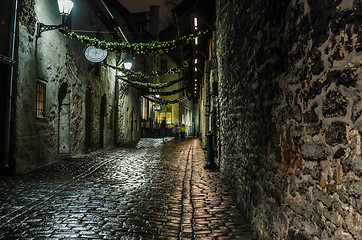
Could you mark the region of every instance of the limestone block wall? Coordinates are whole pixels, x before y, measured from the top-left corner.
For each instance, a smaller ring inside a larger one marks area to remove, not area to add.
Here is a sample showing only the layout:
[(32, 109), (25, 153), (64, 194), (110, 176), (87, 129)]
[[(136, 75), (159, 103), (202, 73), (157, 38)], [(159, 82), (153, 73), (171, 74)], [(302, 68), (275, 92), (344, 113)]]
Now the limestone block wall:
[(220, 165), (222, 174), (227, 177), (237, 190), (239, 203), (252, 222), (261, 239), (359, 239), (362, 234), (362, 197), (361, 174), (362, 167), (361, 148), (362, 122), (362, 55), (361, 51), (362, 33), (362, 1), (348, 0), (325, 1), (321, 0), (263, 1), (229, 1), (217, 0), (217, 19), (216, 26), (218, 73), (219, 107)]
[[(61, 20), (56, 1), (36, 0), (23, 0), (19, 9), (18, 62), (16, 76), (14, 118), (13, 159), (12, 166), (17, 173), (22, 173), (47, 164), (58, 159), (58, 156), (75, 156), (106, 147), (115, 146), (115, 129), (120, 127), (119, 134), (126, 132), (124, 142), (138, 139), (140, 134), (134, 133), (133, 139), (126, 131), (128, 125), (123, 122), (119, 126), (115, 121), (115, 91), (120, 91), (118, 95), (122, 99), (117, 102), (128, 100), (117, 113), (121, 116), (125, 115), (123, 107), (134, 108), (135, 127), (139, 122), (137, 116), (140, 107), (137, 92), (125, 96), (124, 89), (116, 89), (115, 70), (102, 65), (89, 62), (84, 56), (85, 44), (77, 41), (68, 39), (56, 30), (42, 33), (40, 38), (35, 37), (36, 19), (45, 24), (59, 24)], [(100, 31), (109, 31), (90, 8), (85, 1), (77, 1), (73, 10), (72, 25), (78, 29), (91, 29), (95, 27)], [(38, 80), (46, 84), (46, 100), (45, 119), (36, 119), (36, 84)], [(121, 58), (114, 53), (108, 53), (107, 64), (115, 65)], [(102, 33), (99, 37), (107, 41), (112, 41), (112, 36)]]

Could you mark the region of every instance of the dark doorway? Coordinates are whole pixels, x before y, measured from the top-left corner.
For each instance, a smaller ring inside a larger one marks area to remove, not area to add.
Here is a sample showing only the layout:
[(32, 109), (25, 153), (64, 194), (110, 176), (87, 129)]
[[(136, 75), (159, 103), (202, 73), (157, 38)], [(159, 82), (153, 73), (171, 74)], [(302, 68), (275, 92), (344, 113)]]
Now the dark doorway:
[(103, 148), (105, 144), (105, 132), (106, 128), (105, 127), (106, 109), (106, 95), (103, 95), (102, 100), (101, 98), (100, 115), (100, 147)]
[(93, 113), (92, 93), (92, 91), (90, 87), (88, 87), (86, 91), (85, 108), (85, 146), (86, 152), (90, 152), (91, 150), (91, 143), (92, 133)]
[(0, 158), (1, 163), (0, 167), (1, 167), (5, 164), (4, 159), (5, 158), (4, 153), (5, 141), (7, 141), (7, 136), (5, 136), (5, 130), (7, 126), (7, 121), (5, 112), (7, 111), (7, 106), (8, 100), (7, 95), (8, 95), (7, 91), (8, 87), (8, 74), (9, 67), (4, 64), (0, 63), (0, 79), (3, 79), (0, 83), (0, 143), (1, 141), (0, 148), (0, 154), (1, 160)]
[[(0, 175), (3, 165), (9, 163), (9, 151), (11, 147), (10, 138), (9, 140), (10, 129), (9, 114), (11, 114), (11, 109), (7, 106), (11, 105), (10, 94), (10, 88), (11, 76), (10, 78), (11, 67), (5, 61), (1, 61), (0, 64), (0, 130)], [(1, 33), (0, 42), (0, 55), (11, 58), (11, 49), (10, 44), (12, 39), (11, 36), (12, 24), (14, 17), (14, 9), (15, 1), (2, 1), (0, 10), (1, 20), (3, 22), (0, 26)]]
[(135, 140), (134, 139), (134, 107), (132, 108), (131, 117), (131, 141)]
[(59, 89), (58, 96), (59, 105), (58, 124), (58, 129), (59, 133), (58, 138), (58, 154), (65, 157), (69, 156), (70, 152), (70, 96), (69, 96), (67, 83), (63, 83), (60, 87)]

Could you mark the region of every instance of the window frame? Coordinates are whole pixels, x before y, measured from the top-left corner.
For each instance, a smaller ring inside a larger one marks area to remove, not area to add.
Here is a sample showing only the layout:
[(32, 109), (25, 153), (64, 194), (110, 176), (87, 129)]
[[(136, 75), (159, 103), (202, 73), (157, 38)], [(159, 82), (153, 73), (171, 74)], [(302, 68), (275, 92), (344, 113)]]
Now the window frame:
[(36, 87), (36, 119), (44, 120), (46, 117), (46, 106), (47, 100), (46, 102), (47, 88), (47, 83), (42, 81), (37, 80)]

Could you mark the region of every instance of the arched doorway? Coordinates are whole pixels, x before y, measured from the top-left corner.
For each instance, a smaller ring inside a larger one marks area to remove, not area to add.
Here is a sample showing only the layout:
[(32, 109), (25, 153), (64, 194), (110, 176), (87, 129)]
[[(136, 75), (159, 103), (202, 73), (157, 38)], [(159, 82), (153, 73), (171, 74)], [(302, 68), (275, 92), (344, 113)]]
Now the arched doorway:
[(92, 95), (92, 91), (90, 87), (88, 87), (86, 91), (85, 106), (85, 148), (86, 152), (90, 152), (91, 150), (92, 129), (93, 119), (93, 108)]
[(100, 147), (103, 148), (105, 147), (106, 128), (105, 126), (106, 118), (106, 95), (103, 95), (102, 100), (101, 98), (100, 115), (100, 142)]
[(59, 112), (58, 113), (58, 133), (59, 131), (58, 140), (58, 153), (60, 157), (69, 157), (70, 153), (70, 96), (69, 96), (67, 83), (63, 83), (60, 87), (58, 93)]

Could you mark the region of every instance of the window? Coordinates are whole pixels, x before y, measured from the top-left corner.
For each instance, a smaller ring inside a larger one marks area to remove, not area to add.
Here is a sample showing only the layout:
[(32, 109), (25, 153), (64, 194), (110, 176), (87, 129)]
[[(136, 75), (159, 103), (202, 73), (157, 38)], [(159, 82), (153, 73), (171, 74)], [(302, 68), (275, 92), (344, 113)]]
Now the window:
[(167, 106), (166, 109), (166, 123), (168, 124), (172, 124), (172, 106)]
[(38, 81), (37, 83), (36, 100), (36, 106), (37, 118), (39, 119), (43, 119), (45, 118), (46, 100), (46, 84), (42, 82)]
[(195, 16), (194, 19), (194, 27), (196, 31), (198, 27), (198, 20)]
[(185, 108), (182, 107), (182, 109), (181, 114), (182, 112), (181, 119), (181, 124), (186, 124), (185, 119)]
[(161, 112), (159, 114), (159, 118), (158, 120), (159, 124), (162, 120), (166, 119), (166, 123), (168, 124), (172, 124), (172, 106), (168, 106), (164, 107), (163, 105)]
[(167, 60), (163, 59), (161, 61), (161, 71), (165, 71), (169, 68), (168, 67), (167, 64), (168, 66)]

